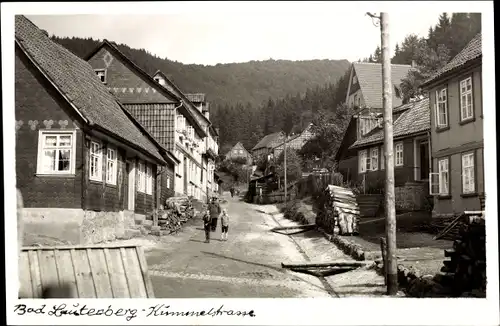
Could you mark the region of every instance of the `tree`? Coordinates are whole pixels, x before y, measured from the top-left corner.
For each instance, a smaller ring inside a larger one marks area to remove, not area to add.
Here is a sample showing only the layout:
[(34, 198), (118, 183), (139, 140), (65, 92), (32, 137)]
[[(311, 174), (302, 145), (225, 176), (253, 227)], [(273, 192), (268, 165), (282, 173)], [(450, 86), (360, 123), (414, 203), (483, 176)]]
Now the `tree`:
[[(302, 174), (302, 158), (297, 151), (288, 147), (286, 156), (287, 164), (287, 178), (288, 182), (292, 182), (301, 178)], [(276, 169), (275, 170), (279, 177), (282, 178), (284, 177), (284, 151), (282, 151), (277, 161)]]
[(438, 46), (437, 52), (426, 44), (419, 48), (416, 54), (416, 62), (418, 69), (414, 69), (410, 70), (407, 76), (403, 78), (400, 86), (403, 94), (403, 103), (407, 103), (412, 98), (418, 95), (422, 95), (420, 88), (420, 86), (424, 81), (432, 76), (436, 71), (447, 63), (449, 59), (449, 50), (443, 45)]
[(306, 142), (299, 153), (306, 162), (320, 158), (324, 167), (331, 171), (335, 168), (334, 156), (340, 144), (353, 112), (344, 105), (340, 105), (336, 110), (327, 111), (323, 110), (318, 112), (313, 119), (311, 131), (315, 136)]
[(380, 46), (377, 46), (377, 47), (373, 55), (373, 57), (372, 59), (374, 63), (380, 63), (382, 62), (381, 51)]

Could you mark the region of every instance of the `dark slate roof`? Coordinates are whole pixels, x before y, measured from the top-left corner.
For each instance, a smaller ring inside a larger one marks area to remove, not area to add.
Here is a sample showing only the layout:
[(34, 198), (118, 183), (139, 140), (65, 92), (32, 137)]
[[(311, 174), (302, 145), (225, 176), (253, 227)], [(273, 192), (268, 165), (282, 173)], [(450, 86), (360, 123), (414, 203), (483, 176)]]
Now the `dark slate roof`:
[(258, 149), (265, 147), (268, 147), (271, 142), (275, 140), (279, 139), (282, 134), (281, 130), (280, 132), (276, 132), (265, 136), (252, 148), (252, 151)]
[[(424, 132), (430, 129), (430, 116), (429, 101), (427, 97), (423, 99), (410, 103), (411, 108), (401, 114), (401, 115), (393, 124), (393, 138), (399, 138), (412, 135), (417, 133)], [(372, 144), (374, 144), (382, 142), (384, 138), (384, 129), (379, 128), (371, 134), (356, 141), (350, 148), (357, 148)]]
[[(382, 87), (382, 65), (378, 63), (363, 63), (355, 62), (353, 65), (361, 90), (365, 105), (372, 108), (383, 108)], [(410, 65), (391, 64), (391, 83), (399, 87), (403, 78), (405, 78), (411, 68)], [(397, 97), (393, 89), (393, 107), (398, 106), (402, 104), (402, 99)]]
[(452, 71), (458, 69), (467, 63), (482, 56), (482, 38), (481, 33), (478, 33), (466, 46), (462, 51), (457, 54), (452, 60), (443, 67), (437, 71), (434, 75), (423, 83), (422, 86), (428, 85), (430, 83), (437, 80), (445, 74)]
[(78, 57), (62, 46), (52, 41), (47, 35), (24, 16), (18, 15), (15, 19), (15, 37), (20, 47), (43, 73), (47, 75), (51, 82), (55, 84), (58, 89), (79, 111), (89, 122), (90, 126), (95, 125), (121, 140), (128, 142), (142, 151), (164, 162), (155, 144), (142, 133), (139, 128), (124, 111), (115, 98), (107, 89), (96, 76), (94, 71), (90, 64)]

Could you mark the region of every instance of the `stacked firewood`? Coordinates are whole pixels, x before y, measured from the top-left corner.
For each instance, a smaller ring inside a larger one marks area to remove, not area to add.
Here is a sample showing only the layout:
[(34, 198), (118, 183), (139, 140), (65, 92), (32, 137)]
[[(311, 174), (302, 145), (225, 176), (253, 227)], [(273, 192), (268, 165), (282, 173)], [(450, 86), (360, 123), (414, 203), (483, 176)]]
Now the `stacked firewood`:
[(178, 231), (181, 228), (182, 224), (186, 222), (194, 216), (194, 210), (191, 201), (186, 195), (182, 197), (172, 197), (166, 200), (166, 204), (164, 208), (157, 211), (156, 213), (158, 217), (158, 225), (162, 231), (163, 230), (170, 231), (170, 233)]
[(437, 234), (436, 239), (453, 240), (457, 239), (460, 235), (460, 229), (466, 226), (464, 222), (460, 217), (456, 216), (450, 216), (452, 217), (434, 218), (429, 224), (426, 231), (432, 234)]
[(447, 277), (455, 295), (469, 296), (473, 294), (475, 296), (481, 296), (481, 293), (485, 293), (486, 287), (486, 260), (485, 227), (485, 221), (484, 216), (471, 216), (463, 215), (463, 224), (460, 228), (458, 237), (454, 242), (452, 250), (445, 250), (445, 257), (452, 258), (449, 260), (444, 260), (444, 266), (440, 269)]
[(359, 208), (355, 196), (350, 189), (329, 185), (325, 190), (321, 200), (323, 211), (318, 218), (317, 223), (328, 231), (335, 234), (346, 235), (354, 235), (358, 234), (359, 216)]

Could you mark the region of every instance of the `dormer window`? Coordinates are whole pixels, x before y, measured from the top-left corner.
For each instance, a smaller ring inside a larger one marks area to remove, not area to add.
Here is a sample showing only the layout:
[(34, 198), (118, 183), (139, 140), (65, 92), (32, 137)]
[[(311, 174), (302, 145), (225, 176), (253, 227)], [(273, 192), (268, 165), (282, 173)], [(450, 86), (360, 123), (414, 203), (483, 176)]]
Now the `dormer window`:
[(160, 78), (159, 77), (155, 77), (154, 80), (159, 83), (160, 83)]
[(106, 84), (106, 69), (96, 69), (95, 72), (97, 76), (103, 84)]

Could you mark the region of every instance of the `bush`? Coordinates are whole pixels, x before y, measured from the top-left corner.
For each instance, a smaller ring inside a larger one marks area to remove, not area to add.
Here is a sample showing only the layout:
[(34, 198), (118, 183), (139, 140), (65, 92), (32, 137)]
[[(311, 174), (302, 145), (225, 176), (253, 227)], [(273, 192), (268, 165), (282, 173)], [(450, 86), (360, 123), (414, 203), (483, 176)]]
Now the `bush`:
[(235, 164), (242, 165), (246, 165), (248, 160), (247, 158), (243, 157), (233, 157), (235, 158), (230, 158), (230, 161)]

